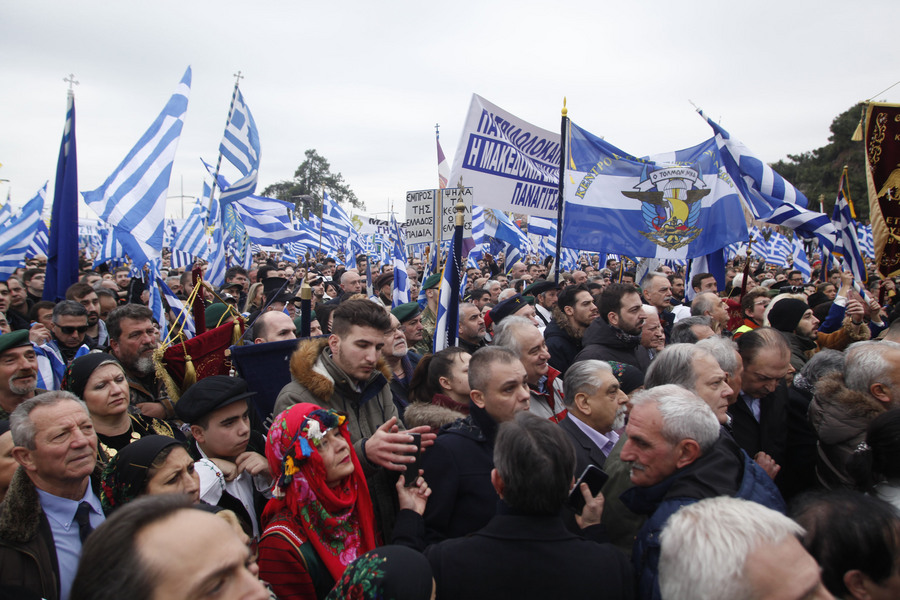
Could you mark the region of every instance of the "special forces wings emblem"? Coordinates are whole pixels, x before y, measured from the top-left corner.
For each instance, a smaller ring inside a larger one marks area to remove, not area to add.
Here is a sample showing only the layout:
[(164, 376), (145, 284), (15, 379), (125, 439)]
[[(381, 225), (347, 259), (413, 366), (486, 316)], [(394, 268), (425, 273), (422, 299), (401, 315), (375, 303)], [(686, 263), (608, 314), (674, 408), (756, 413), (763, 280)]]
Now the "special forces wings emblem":
[(710, 193), (698, 171), (689, 167), (678, 166), (664, 168), (649, 172), (645, 169), (640, 183), (635, 187), (636, 191), (622, 191), (623, 196), (638, 200), (642, 203), (642, 216), (648, 230), (639, 232), (654, 243), (670, 250), (678, 249), (688, 244), (699, 236), (703, 229), (696, 227), (701, 211), (701, 199)]

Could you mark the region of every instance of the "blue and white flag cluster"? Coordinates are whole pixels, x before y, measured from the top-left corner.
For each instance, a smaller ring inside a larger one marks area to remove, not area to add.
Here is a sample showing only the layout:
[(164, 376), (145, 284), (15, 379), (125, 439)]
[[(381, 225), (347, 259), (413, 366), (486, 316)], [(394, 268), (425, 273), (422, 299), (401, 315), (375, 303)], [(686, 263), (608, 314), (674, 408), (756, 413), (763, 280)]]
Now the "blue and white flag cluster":
[(0, 281), (6, 281), (25, 260), (26, 253), (33, 242), (40, 225), (44, 225), (41, 216), (46, 199), (47, 183), (45, 183), (35, 196), (24, 206), (19, 214), (8, 219), (0, 232)]
[(96, 212), (100, 219), (117, 228), (117, 238), (135, 264), (148, 264), (154, 258), (159, 257), (162, 248), (166, 198), (177, 144), (181, 133), (188, 104), (191, 82), (191, 68), (188, 67), (176, 90), (160, 114), (122, 162), (98, 189), (83, 194), (85, 202)]
[(43, 220), (38, 220), (37, 229), (32, 242), (25, 254), (25, 259), (37, 256), (47, 256), (49, 250), (48, 246), (49, 242), (49, 230), (46, 224)]
[(811, 275), (811, 269), (806, 252), (799, 236), (795, 235), (792, 241), (792, 246), (793, 268), (799, 271), (803, 274), (804, 281), (810, 281)]
[(720, 167), (722, 163), (715, 137), (685, 150), (643, 159), (630, 155), (571, 122), (569, 140), (569, 163), (565, 177), (565, 209), (562, 230), (562, 244), (580, 250), (621, 253), (629, 256), (674, 259), (697, 257), (714, 252), (733, 242), (747, 240), (747, 231), (737, 190)]

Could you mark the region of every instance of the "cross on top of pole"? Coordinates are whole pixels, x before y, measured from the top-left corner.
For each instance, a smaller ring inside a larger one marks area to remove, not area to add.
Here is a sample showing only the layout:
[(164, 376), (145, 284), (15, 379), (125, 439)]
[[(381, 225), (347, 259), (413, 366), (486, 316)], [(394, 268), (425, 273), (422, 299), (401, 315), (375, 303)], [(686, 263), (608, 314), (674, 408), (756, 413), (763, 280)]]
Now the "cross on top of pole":
[(239, 85), (240, 79), (244, 78), (246, 77), (242, 75), (240, 69), (236, 74), (232, 75), (236, 78), (236, 85)]
[(63, 78), (63, 81), (68, 83), (69, 85), (68, 89), (70, 92), (73, 91), (73, 86), (75, 85), (79, 85), (80, 82), (74, 79), (74, 74), (69, 74), (68, 77)]

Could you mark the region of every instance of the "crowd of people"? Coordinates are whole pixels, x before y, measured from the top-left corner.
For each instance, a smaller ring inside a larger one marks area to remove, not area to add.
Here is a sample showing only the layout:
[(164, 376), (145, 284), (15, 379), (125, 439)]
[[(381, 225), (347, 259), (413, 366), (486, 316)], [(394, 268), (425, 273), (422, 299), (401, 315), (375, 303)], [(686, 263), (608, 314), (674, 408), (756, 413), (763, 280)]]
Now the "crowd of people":
[[(736, 258), (721, 284), (714, 275), (661, 267), (637, 280), (632, 265), (587, 256), (575, 271), (555, 275), (536, 258), (507, 265), (489, 255), (467, 270), (455, 345), (433, 353), (440, 274), (425, 274), (421, 260), (409, 261), (410, 302), (392, 307), (394, 268), (358, 255), (350, 269), (329, 256), (296, 264), (262, 253), (251, 270), (231, 267), (216, 290), (187, 270), (167, 269), (164, 281), (179, 298), (204, 310), (206, 329), (228, 328), (272, 358), (255, 374), (230, 364), (174, 388), (160, 352), (160, 329), (179, 331), (186, 320), (167, 304), (166, 323), (156, 322), (143, 282), (127, 267), (83, 271), (58, 302), (42, 301), (45, 263), (34, 258), (0, 286), (0, 597), (62, 600), (119, 598), (440, 599), (516, 598), (705, 599), (899, 598), (900, 583), (900, 410), (900, 314), (894, 281), (870, 274), (865, 284), (845, 272), (815, 268), (811, 275)], [(252, 383), (261, 378), (289, 381), (272, 396)], [(305, 310), (300, 287), (311, 290), (311, 311)], [(226, 359), (194, 356), (194, 363)]]

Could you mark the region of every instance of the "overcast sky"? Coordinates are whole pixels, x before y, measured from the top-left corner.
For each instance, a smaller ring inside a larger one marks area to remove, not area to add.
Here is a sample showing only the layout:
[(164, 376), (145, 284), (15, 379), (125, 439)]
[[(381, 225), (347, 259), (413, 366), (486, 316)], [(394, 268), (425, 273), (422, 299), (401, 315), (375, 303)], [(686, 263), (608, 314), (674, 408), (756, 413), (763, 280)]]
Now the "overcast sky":
[[(291, 178), (306, 149), (315, 148), (343, 176), (371, 213), (387, 211), (392, 202), (402, 218), (406, 191), (437, 187), (434, 124), (440, 123), (443, 152), (452, 161), (472, 92), (545, 129), (558, 130), (563, 96), (574, 122), (637, 156), (689, 147), (711, 136), (711, 129), (692, 111), (691, 99), (768, 163), (825, 145), (833, 117), (899, 80), (900, 48), (894, 28), (900, 14), (900, 1), (875, 0), (862, 4), (832, 1), (689, 2), (574, 0), (567, 2), (465, 0), (443, 3), (400, 1), (376, 2), (171, 1), (135, 2), (0, 0), (0, 180), (0, 194), (21, 207), (48, 178), (51, 192), (66, 110), (66, 74), (75, 74), (79, 190), (88, 191), (100, 186), (162, 109), (188, 65), (194, 69), (189, 108), (172, 175), (169, 196), (199, 196), (204, 172), (199, 157), (215, 162), (237, 70), (242, 72), (241, 90), (259, 128), (262, 152), (258, 191), (274, 181)], [(900, 102), (900, 85), (875, 99)], [(169, 200), (168, 215), (180, 216), (180, 200)]]

